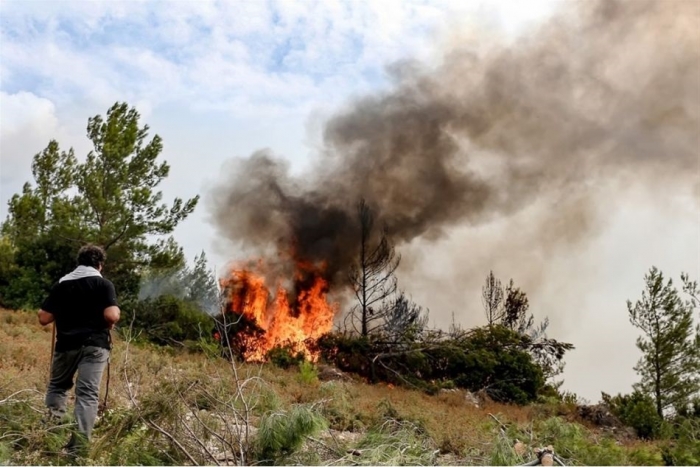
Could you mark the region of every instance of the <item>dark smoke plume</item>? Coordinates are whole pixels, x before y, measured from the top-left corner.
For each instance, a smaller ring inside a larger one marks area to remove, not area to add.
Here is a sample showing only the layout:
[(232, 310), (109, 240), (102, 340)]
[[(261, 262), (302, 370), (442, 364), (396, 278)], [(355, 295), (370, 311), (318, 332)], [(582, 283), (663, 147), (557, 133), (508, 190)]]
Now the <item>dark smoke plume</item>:
[[(358, 238), (354, 205), (362, 197), (366, 198), (399, 246), (416, 238), (438, 239), (449, 226), (484, 223), (519, 211), (541, 197), (563, 198), (585, 186), (611, 181), (648, 185), (650, 190), (691, 189), (699, 193), (698, 162), (700, 154), (700, 2), (694, 1), (609, 1), (568, 3), (537, 31), (513, 44), (454, 43), (437, 68), (408, 61), (389, 68), (395, 83), (390, 91), (357, 100), (325, 123), (324, 148), (313, 171), (303, 176), (291, 177), (286, 163), (265, 150), (235, 161), (213, 192), (211, 207), (219, 235), (268, 255), (291, 250), (297, 258), (328, 261), (328, 279), (339, 280), (357, 254)], [(575, 229), (585, 237), (588, 220), (578, 219)]]

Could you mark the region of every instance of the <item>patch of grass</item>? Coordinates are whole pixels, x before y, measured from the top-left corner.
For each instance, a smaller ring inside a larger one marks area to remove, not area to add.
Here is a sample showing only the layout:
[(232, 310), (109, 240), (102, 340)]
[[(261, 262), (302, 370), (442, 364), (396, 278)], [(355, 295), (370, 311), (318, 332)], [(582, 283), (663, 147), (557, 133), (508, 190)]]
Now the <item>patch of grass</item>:
[(145, 424), (139, 424), (122, 436), (118, 437), (113, 446), (110, 446), (109, 455), (105, 459), (109, 465), (167, 465), (173, 463), (173, 456), (169, 452), (167, 445), (157, 440)]
[(513, 444), (510, 440), (502, 436), (498, 436), (495, 443), (493, 444), (489, 465), (499, 466), (520, 465), (528, 461), (524, 459), (524, 458), (515, 451)]
[(259, 462), (269, 464), (281, 461), (293, 454), (299, 449), (307, 436), (311, 436), (327, 427), (327, 422), (315, 407), (302, 405), (297, 405), (286, 411), (270, 413), (261, 419), (256, 441), (257, 455)]
[(298, 379), (304, 384), (308, 385), (318, 383), (318, 372), (316, 368), (313, 364), (309, 362), (304, 360), (298, 364), (299, 372)]
[(569, 465), (627, 465), (631, 463), (625, 450), (610, 436), (604, 435), (590, 438), (584, 427), (576, 423), (567, 422), (558, 417), (554, 417), (534, 425), (537, 433), (537, 440), (541, 446), (553, 445), (557, 454)]
[(434, 442), (421, 427), (409, 421), (402, 421), (387, 419), (379, 426), (367, 432), (351, 453), (352, 463), (356, 465), (434, 465), (440, 451)]
[[(47, 420), (42, 417), (41, 403), (39, 395), (32, 391), (21, 394), (8, 394), (0, 390), (0, 399), (4, 401), (0, 406), (0, 433), (2, 433), (2, 450), (0, 454), (5, 462), (12, 464), (32, 464), (43, 463), (64, 464), (69, 463), (60, 452), (62, 447), (67, 443), (75, 427), (71, 417), (67, 416), (64, 420)], [(43, 462), (38, 461), (45, 458)]]
[(328, 401), (322, 405), (322, 412), (324, 416), (328, 421), (331, 428), (340, 431), (347, 431), (351, 432), (364, 431), (373, 422), (377, 415), (370, 415), (359, 410), (355, 401), (361, 396), (352, 390), (352, 386), (347, 383), (333, 381), (322, 383), (320, 387), (320, 394), (321, 398)]

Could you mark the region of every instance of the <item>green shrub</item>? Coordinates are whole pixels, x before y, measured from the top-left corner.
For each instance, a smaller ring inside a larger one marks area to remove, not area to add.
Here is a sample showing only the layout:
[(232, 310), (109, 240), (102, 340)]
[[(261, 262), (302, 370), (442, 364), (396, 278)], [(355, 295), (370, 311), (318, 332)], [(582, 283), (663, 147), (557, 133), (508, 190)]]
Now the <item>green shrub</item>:
[(110, 465), (139, 465), (148, 466), (167, 465), (173, 462), (165, 454), (164, 450), (155, 444), (150, 433), (146, 430), (129, 433), (119, 439), (117, 443), (111, 451), (109, 457), (109, 461)]
[(253, 407), (256, 414), (263, 414), (278, 410), (283, 403), (277, 393), (268, 386), (263, 386), (260, 390), (256, 392), (253, 398), (254, 403)]
[(72, 270), (75, 266), (75, 258), (78, 250), (75, 245), (64, 239), (47, 234), (41, 237), (21, 239), (16, 246), (11, 247), (6, 236), (0, 242), (0, 305), (13, 309), (38, 309), (58, 279)]
[(584, 465), (624, 465), (628, 464), (626, 453), (611, 437), (604, 437), (596, 442), (589, 439), (583, 426), (573, 423), (569, 423), (558, 417), (554, 417), (540, 423), (537, 427), (539, 445), (553, 445), (556, 453), (564, 460), (569, 460), (568, 465), (572, 462)]
[[(92, 449), (92, 458), (113, 465), (166, 465), (174, 463), (168, 452), (167, 444), (160, 440), (155, 434), (140, 418), (137, 411), (130, 409), (114, 409), (107, 412), (99, 422), (95, 430)], [(156, 420), (156, 414), (150, 417)], [(158, 423), (164, 423), (159, 418)]]
[(469, 332), (452, 335), (438, 333), (426, 334), (414, 342), (392, 342), (384, 336), (375, 336), (358, 338), (340, 334), (328, 334), (317, 341), (316, 345), (323, 359), (344, 371), (358, 374), (373, 382), (380, 381), (417, 388), (434, 394), (444, 387), (458, 387), (473, 391), (485, 390), (490, 397), (497, 401), (524, 404), (534, 401), (544, 385), (543, 371), (526, 350), (530, 339), (500, 325), (489, 328), (477, 328)]
[(680, 417), (687, 418), (700, 418), (700, 396), (696, 396), (686, 403), (677, 408), (676, 412)]
[(700, 420), (696, 418), (679, 418), (674, 427), (674, 434), (673, 438), (665, 444), (662, 450), (662, 455), (665, 465), (671, 466), (684, 465), (700, 465)]
[(489, 461), (489, 465), (500, 466), (519, 465), (524, 463), (525, 459), (518, 455), (514, 449), (513, 444), (510, 440), (502, 436), (498, 436), (493, 446)]
[[(140, 330), (147, 339), (160, 345), (176, 345), (188, 348), (186, 341), (198, 342), (201, 338), (210, 339), (209, 335), (213, 325), (213, 321), (211, 317), (199, 309), (194, 303), (168, 295), (164, 295), (156, 298), (143, 300), (135, 303), (133, 310), (134, 316), (133, 325), (136, 330)], [(124, 323), (128, 322), (125, 316)], [(188, 346), (192, 349), (197, 346)]]
[(629, 459), (627, 463), (630, 465), (663, 465), (664, 463), (661, 452), (658, 446), (649, 444), (650, 445), (636, 446), (628, 454)]
[(311, 363), (307, 361), (303, 361), (298, 364), (299, 371), (299, 375), (298, 377), (301, 382), (305, 384), (312, 384), (318, 382), (318, 372), (315, 366)]
[(649, 439), (654, 439), (659, 437), (663, 420), (657, 414), (654, 402), (650, 396), (643, 394), (635, 390), (632, 394), (626, 395), (618, 395), (613, 397), (603, 394), (604, 402), (609, 406), (612, 413), (619, 418), (622, 423), (634, 429), (640, 438)]
[(293, 366), (297, 366), (305, 360), (305, 355), (301, 352), (295, 352), (291, 346), (275, 346), (265, 354), (265, 359), (274, 365), (283, 369), (287, 369)]

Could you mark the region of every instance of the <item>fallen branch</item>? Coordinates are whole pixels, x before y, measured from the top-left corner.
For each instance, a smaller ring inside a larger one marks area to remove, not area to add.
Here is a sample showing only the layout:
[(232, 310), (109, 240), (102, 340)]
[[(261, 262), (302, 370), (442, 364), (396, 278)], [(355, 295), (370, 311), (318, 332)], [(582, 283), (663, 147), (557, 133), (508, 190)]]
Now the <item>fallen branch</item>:
[(332, 448), (325, 443), (317, 439), (307, 435), (307, 439), (316, 443), (320, 445), (337, 456), (341, 457), (343, 454), (337, 450)]
[(220, 466), (220, 464), (214, 455), (192, 430), (187, 423), (188, 422), (181, 417), (180, 417), (180, 423), (195, 441), (199, 446), (208, 456), (210, 458), (214, 461), (217, 466)]
[(150, 425), (156, 430), (171, 440), (186, 457), (191, 461), (193, 465), (200, 465), (196, 461), (191, 455), (182, 445), (182, 444), (177, 441), (174, 436), (159, 426), (154, 422), (150, 420), (145, 421)]
[[(552, 461), (556, 463), (561, 466), (565, 466), (564, 462), (555, 454), (552, 446), (551, 445), (544, 448), (539, 448), (535, 449), (535, 453), (537, 454), (537, 458), (525, 464), (521, 464), (521, 466), (551, 465), (552, 465)], [(545, 459), (545, 456), (551, 456), (551, 460), (543, 464), (543, 460)]]
[(498, 424), (500, 429), (505, 436), (506, 430), (507, 432), (507, 427), (502, 423), (500, 421), (496, 416), (490, 413), (488, 413), (489, 416), (495, 420)]
[(13, 399), (13, 397), (19, 394), (26, 392), (33, 392), (38, 393), (40, 392), (35, 389), (25, 389), (14, 392), (7, 397), (4, 399), (0, 400), (0, 405), (9, 402), (25, 402), (23, 401), (17, 401)]

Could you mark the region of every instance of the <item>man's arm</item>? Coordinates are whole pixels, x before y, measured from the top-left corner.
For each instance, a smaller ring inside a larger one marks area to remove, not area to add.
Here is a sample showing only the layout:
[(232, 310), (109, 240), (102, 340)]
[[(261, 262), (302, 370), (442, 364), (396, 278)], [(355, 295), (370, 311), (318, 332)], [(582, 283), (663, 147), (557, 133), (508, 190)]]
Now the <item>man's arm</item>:
[(42, 309), (41, 308), (38, 312), (38, 318), (41, 325), (44, 326), (49, 324), (55, 321), (55, 318), (53, 314)]
[(58, 284), (55, 284), (52, 288), (49, 294), (44, 301), (41, 306), (40, 310), (38, 312), (38, 318), (41, 325), (44, 326), (56, 321), (55, 320), (54, 312), (58, 311), (56, 305), (56, 299)]
[(103, 311), (104, 318), (108, 325), (111, 330), (118, 321), (119, 321), (120, 317), (120, 310), (118, 306), (109, 306)]
[(114, 325), (119, 321), (120, 317), (120, 310), (117, 303), (116, 293), (113, 285), (110, 281), (106, 281), (106, 285), (105, 290), (106, 293), (105, 298), (105, 307), (103, 312), (103, 316), (105, 321), (108, 325), (110, 329), (113, 329)]

